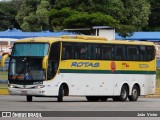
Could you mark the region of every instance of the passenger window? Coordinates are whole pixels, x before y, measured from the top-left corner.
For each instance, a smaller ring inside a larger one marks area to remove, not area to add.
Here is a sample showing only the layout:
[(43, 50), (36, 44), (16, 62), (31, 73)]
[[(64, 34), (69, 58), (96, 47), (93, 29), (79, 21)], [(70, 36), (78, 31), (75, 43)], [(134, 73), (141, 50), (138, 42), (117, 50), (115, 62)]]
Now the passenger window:
[(146, 60), (149, 61), (153, 60), (155, 56), (154, 53), (155, 55), (155, 50), (153, 46), (146, 46)]
[(75, 43), (74, 50), (75, 59), (87, 59), (87, 45), (82, 43)]
[(114, 57), (114, 53), (113, 46), (111, 45), (101, 45), (101, 49), (102, 59), (105, 60), (112, 60)]
[(63, 43), (62, 48), (62, 60), (71, 59), (75, 58), (74, 57), (73, 52), (73, 44), (71, 43)]
[(88, 59), (94, 60), (97, 59), (97, 60), (101, 59), (100, 49), (100, 45), (90, 44), (88, 46)]
[(115, 60), (126, 60), (126, 56), (125, 53), (126, 55), (125, 50), (125, 46), (123, 46), (117, 45), (119, 46), (115, 46)]
[(146, 51), (145, 46), (140, 46), (139, 49), (139, 60), (142, 61), (146, 61)]
[(138, 51), (138, 47), (134, 46), (127, 46), (127, 60), (135, 61), (139, 59)]

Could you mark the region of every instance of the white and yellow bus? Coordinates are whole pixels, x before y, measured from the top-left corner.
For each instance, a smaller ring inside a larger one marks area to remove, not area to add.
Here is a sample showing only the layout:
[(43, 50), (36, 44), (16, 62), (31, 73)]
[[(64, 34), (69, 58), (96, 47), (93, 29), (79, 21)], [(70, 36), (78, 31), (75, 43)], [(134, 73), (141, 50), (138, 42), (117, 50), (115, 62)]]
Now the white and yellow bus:
[[(105, 101), (109, 98), (113, 98), (114, 101), (126, 101), (128, 97), (129, 101), (136, 101), (141, 94), (142, 96), (155, 93), (156, 70), (155, 48), (153, 43), (149, 42), (128, 41), (124, 41), (116, 40), (108, 41), (106, 38), (94, 36), (82, 36), (63, 36), (59, 38), (49, 37), (26, 38), (26, 39), (19, 40), (14, 44), (12, 52), (10, 56), (10, 62), (8, 74), (9, 86), (8, 84), (9, 95), (25, 95), (28, 102), (31, 102), (33, 97), (56, 97), (59, 102), (63, 101), (63, 96), (82, 96), (86, 97), (88, 101)], [(4, 62), (8, 55), (4, 55), (2, 59), (2, 68)]]

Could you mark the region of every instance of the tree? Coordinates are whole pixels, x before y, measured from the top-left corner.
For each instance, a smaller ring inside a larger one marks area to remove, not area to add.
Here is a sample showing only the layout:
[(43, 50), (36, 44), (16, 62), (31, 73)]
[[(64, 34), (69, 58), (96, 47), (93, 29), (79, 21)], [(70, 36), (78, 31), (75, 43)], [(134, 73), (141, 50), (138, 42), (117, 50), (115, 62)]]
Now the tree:
[(36, 28), (31, 27), (34, 26), (37, 21), (38, 20), (32, 18), (35, 17), (35, 13), (37, 6), (40, 1), (38, 0), (24, 0), (23, 4), (21, 5), (20, 9), (17, 14), (16, 16), (16, 20), (17, 20), (22, 30), (27, 31), (35, 31), (35, 29), (37, 30), (37, 28)]
[(71, 9), (66, 7), (67, 8), (64, 8), (60, 10), (52, 9), (49, 14), (50, 21), (50, 25), (54, 27), (52, 28), (57, 31), (58, 29), (58, 31), (64, 29), (65, 28), (65, 24), (64, 21), (73, 14), (76, 14), (76, 11), (72, 10)]
[(150, 13), (148, 24), (149, 22), (148, 26), (147, 26), (142, 30), (153, 31), (160, 31), (160, 13), (159, 15), (160, 7), (160, 1), (158, 0), (149, 0), (151, 5), (151, 10), (150, 8), (151, 12), (151, 15)]
[(148, 1), (149, 0), (64, 0), (24, 0), (23, 4), (22, 4), (20, 9), (17, 14), (16, 19), (20, 25), (23, 30), (28, 31), (38, 31), (52, 29), (57, 30), (61, 30), (65, 28), (73, 28), (84, 27), (82, 28), (91, 27), (97, 25), (102, 25), (115, 27), (116, 29), (120, 34), (121, 35), (125, 37), (126, 36), (131, 35), (132, 32), (142, 30), (143, 26), (144, 28), (148, 23), (148, 17), (150, 13), (150, 5)]
[(124, 27), (128, 25), (129, 27), (126, 28), (128, 31), (138, 31), (142, 30), (143, 27), (147, 26), (150, 12), (150, 2), (149, 4), (148, 0), (122, 0), (122, 1), (124, 5), (125, 10), (124, 11), (124, 17), (121, 21), (122, 25), (121, 29), (123, 29), (123, 24), (124, 26)]
[(86, 12), (76, 12), (76, 14), (73, 14), (64, 21), (64, 26), (67, 28), (82, 28), (87, 27), (85, 28), (90, 28), (97, 25), (98, 27), (98, 25), (107, 26), (107, 25), (110, 26), (117, 27), (118, 25), (118, 21), (116, 20), (112, 17), (111, 16), (100, 13), (92, 13), (90, 14)]
[(17, 15), (16, 18), (16, 19), (20, 25), (22, 29), (22, 30), (27, 31), (38, 31), (47, 30), (49, 24), (48, 11), (49, 6), (50, 6), (48, 1), (46, 0), (25, 0), (21, 6), (20, 10), (19, 10)]
[(85, 12), (92, 13), (99, 12), (107, 15), (111, 15), (112, 17), (117, 19), (118, 17), (118, 21), (123, 15), (123, 9), (124, 11), (123, 2), (120, 0), (64, 0), (66, 1), (62, 0), (56, 0), (55, 3), (54, 8), (59, 10), (65, 7), (68, 7), (73, 10), (81, 12)]
[(0, 2), (0, 16), (1, 22), (0, 20), (1, 25), (0, 23), (0, 29), (1, 31), (4, 30), (11, 28), (15, 26), (15, 21), (16, 23), (15, 18), (14, 16), (15, 16), (17, 12), (13, 5), (11, 4), (9, 3), (11, 2)]
[(43, 30), (48, 30), (49, 26), (49, 15), (50, 5), (48, 1), (46, 0), (41, 0), (41, 3), (37, 6), (36, 15), (38, 19), (38, 23), (36, 24), (40, 25), (41, 29), (41, 30), (45, 31)]
[[(148, 1), (149, 0), (64, 0), (56, 0), (55, 3), (54, 8), (60, 10), (63, 8), (67, 7), (71, 9), (79, 12), (85, 12), (89, 14), (87, 15), (91, 14), (99, 12), (99, 13), (104, 14), (104, 16), (112, 17), (115, 21), (116, 20), (119, 25), (114, 25), (111, 27), (115, 27), (117, 32), (121, 33), (119, 34), (125, 37), (126, 36), (131, 35), (132, 32), (142, 30), (142, 28), (146, 26), (148, 23), (148, 17), (150, 13), (150, 5)], [(83, 16), (78, 16), (78, 14), (74, 16), (81, 20), (79, 21), (83, 21), (81, 25), (81, 26), (86, 27), (90, 24), (89, 22), (86, 26), (84, 23), (90, 18), (84, 18), (86, 17), (90, 17), (88, 16), (83, 17), (84, 14), (79, 14)], [(74, 20), (76, 20), (76, 26), (80, 26), (78, 21), (73, 15), (72, 17), (66, 18), (68, 24), (68, 21)], [(75, 27), (75, 24), (69, 24), (71, 25), (66, 25), (69, 27)], [(98, 22), (102, 24), (100, 25), (104, 25), (102, 21), (104, 20), (102, 19), (100, 20), (103, 20)], [(107, 23), (109, 24), (104, 24), (108, 26), (112, 24)], [(100, 16), (100, 17), (104, 18), (101, 16)], [(128, 30), (128, 34), (127, 32)]]
[(14, 0), (10, 1), (10, 3), (17, 11), (21, 8), (20, 7), (24, 1), (25, 0)]

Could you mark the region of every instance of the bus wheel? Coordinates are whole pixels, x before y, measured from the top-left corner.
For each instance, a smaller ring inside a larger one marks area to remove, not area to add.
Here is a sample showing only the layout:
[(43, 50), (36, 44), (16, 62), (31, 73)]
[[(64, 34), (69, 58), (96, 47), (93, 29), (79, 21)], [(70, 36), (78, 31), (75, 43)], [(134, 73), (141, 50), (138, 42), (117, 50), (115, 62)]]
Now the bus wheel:
[(129, 92), (128, 94), (128, 89), (124, 84), (122, 87), (120, 96), (118, 97), (119, 101), (126, 101), (128, 97)]
[(27, 102), (32, 102), (32, 96), (26, 96)]
[(57, 100), (58, 102), (62, 102), (63, 100), (64, 92), (63, 85), (61, 85), (59, 89), (59, 92)]
[(131, 101), (137, 101), (139, 93), (140, 92), (138, 87), (135, 85), (133, 87), (131, 96), (128, 96), (128, 99)]
[(100, 101), (107, 101), (108, 97), (106, 96), (103, 96), (99, 97)]
[(94, 102), (99, 101), (99, 97), (97, 96), (86, 96), (86, 99), (90, 102)]

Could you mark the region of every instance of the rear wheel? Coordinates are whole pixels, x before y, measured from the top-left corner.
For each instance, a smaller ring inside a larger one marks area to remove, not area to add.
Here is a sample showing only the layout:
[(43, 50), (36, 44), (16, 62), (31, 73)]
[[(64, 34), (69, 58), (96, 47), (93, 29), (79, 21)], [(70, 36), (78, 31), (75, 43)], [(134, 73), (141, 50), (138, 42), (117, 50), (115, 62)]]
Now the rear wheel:
[(32, 102), (32, 96), (26, 96), (27, 103), (28, 102)]
[(126, 101), (129, 93), (128, 90), (128, 89), (124, 84), (121, 89), (121, 91), (120, 96), (115, 96), (113, 97), (113, 101)]
[(128, 93), (128, 89), (124, 84), (122, 87), (120, 96), (118, 97), (119, 101), (126, 101), (128, 97), (129, 91)]
[(86, 99), (90, 102), (94, 102), (99, 101), (99, 97), (97, 96), (86, 96)]
[(107, 101), (108, 97), (104, 96), (100, 96), (102, 97), (99, 97), (100, 101)]
[(61, 85), (59, 89), (59, 92), (57, 100), (58, 102), (62, 102), (63, 100), (64, 92), (63, 85)]
[(128, 97), (130, 101), (137, 101), (139, 93), (140, 92), (138, 87), (137, 86), (133, 86), (132, 92), (130, 97), (129, 95)]

